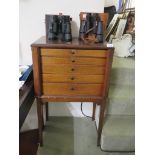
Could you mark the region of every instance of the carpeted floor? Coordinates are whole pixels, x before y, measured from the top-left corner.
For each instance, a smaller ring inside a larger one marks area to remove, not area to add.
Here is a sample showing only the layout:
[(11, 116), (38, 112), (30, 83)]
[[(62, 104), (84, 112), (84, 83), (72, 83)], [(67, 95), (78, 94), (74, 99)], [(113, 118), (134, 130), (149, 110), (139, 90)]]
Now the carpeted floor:
[(134, 155), (134, 153), (114, 153), (105, 152), (101, 151), (100, 147), (97, 147), (97, 134), (96, 129), (95, 122), (91, 121), (92, 120), (88, 118), (72, 117), (50, 117), (48, 122), (46, 122), (44, 133), (43, 132), (44, 145), (43, 147), (39, 147), (38, 150), (37, 155)]

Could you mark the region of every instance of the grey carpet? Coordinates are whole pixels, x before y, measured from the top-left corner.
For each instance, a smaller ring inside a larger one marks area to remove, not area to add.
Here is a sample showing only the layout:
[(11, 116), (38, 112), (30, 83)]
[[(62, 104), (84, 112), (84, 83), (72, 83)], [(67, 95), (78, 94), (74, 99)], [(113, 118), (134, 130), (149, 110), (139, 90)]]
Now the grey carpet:
[(135, 149), (135, 118), (134, 116), (120, 115), (107, 115), (107, 117), (106, 117), (102, 132), (101, 145), (102, 150), (107, 151), (134, 151)]
[(43, 147), (39, 147), (38, 150), (37, 155), (134, 155), (134, 152), (129, 153), (121, 152), (105, 152), (101, 151), (100, 147), (97, 147), (97, 134), (95, 124), (95, 122), (91, 121), (92, 120), (88, 118), (70, 117), (50, 117), (49, 121), (47, 122), (46, 123), (45, 129), (43, 135), (44, 145)]
[(106, 114), (105, 121), (102, 132), (101, 145), (102, 150), (107, 151), (134, 151), (135, 149), (135, 136), (134, 132), (135, 126), (134, 128), (135, 122), (135, 62), (134, 58), (124, 58), (114, 57), (112, 68), (110, 83), (109, 96), (109, 102), (106, 110)]

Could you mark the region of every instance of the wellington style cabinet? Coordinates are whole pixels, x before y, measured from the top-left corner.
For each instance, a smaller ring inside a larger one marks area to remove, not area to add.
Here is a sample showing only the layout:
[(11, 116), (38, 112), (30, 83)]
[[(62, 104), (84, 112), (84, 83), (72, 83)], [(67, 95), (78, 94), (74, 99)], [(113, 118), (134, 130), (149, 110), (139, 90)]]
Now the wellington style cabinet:
[(59, 104), (59, 102), (93, 102), (92, 118), (94, 119), (95, 111), (96, 104), (100, 105), (99, 127), (97, 132), (98, 134), (97, 144), (100, 145), (100, 140), (103, 123), (104, 115), (105, 108), (108, 96), (109, 82), (110, 72), (112, 64), (113, 54), (113, 48), (109, 48), (106, 43), (99, 43), (95, 44), (82, 42), (75, 38), (70, 42), (66, 43), (59, 40), (57, 41), (47, 41), (46, 37), (42, 37), (31, 45), (32, 49), (33, 67), (34, 83), (35, 95), (37, 102), (38, 121), (39, 133), (39, 137), (40, 145), (43, 146), (43, 139), (42, 132), (44, 123), (43, 120), (43, 104), (46, 104), (46, 118), (48, 119), (48, 102), (54, 102), (55, 104)]

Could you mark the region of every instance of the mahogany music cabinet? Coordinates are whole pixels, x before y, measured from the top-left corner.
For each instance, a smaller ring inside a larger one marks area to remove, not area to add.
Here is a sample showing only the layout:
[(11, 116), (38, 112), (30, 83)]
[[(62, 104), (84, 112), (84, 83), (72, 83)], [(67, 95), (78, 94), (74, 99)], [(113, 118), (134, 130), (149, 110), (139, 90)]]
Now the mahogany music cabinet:
[(104, 113), (106, 102), (108, 95), (109, 83), (109, 79), (113, 56), (113, 48), (109, 48), (106, 43), (85, 43), (75, 38), (70, 42), (66, 43), (59, 40), (57, 41), (47, 41), (46, 37), (42, 37), (31, 45), (32, 49), (33, 67), (34, 83), (35, 95), (37, 102), (38, 123), (39, 131), (39, 138), (40, 146), (44, 145), (43, 144), (42, 130), (43, 128), (43, 104), (46, 104), (46, 117), (48, 120), (48, 102), (93, 102), (93, 111), (92, 116), (94, 120), (95, 110), (96, 104), (100, 105), (100, 111), (98, 131), (98, 135), (97, 144), (100, 145), (100, 139), (103, 125)]

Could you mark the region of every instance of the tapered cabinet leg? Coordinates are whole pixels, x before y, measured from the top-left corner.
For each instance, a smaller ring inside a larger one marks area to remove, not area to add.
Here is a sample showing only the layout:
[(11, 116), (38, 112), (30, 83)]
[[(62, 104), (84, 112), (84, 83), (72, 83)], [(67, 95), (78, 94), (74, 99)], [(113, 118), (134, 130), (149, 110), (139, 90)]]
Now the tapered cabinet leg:
[(38, 124), (39, 136), (39, 140), (40, 146), (43, 146), (43, 141), (42, 130), (43, 122), (42, 117), (43, 119), (42, 115), (43, 117), (42, 113), (43, 115), (42, 110), (42, 105), (41, 100), (37, 98), (37, 108), (38, 120)]
[(105, 107), (106, 103), (107, 102), (103, 101), (100, 106), (100, 111), (99, 120), (98, 133), (97, 137), (98, 135), (97, 140), (97, 146), (100, 146), (101, 136), (103, 125), (104, 117)]
[(43, 104), (41, 104), (41, 112), (42, 124), (42, 129), (44, 129), (44, 124), (45, 126), (44, 121), (44, 113)]
[(96, 103), (93, 103), (93, 107), (92, 118), (93, 122), (95, 119), (95, 115), (96, 107)]
[(49, 117), (49, 113), (48, 109), (49, 111), (48, 106), (48, 101), (45, 105), (46, 113), (46, 120), (47, 122), (49, 120), (48, 115)]

